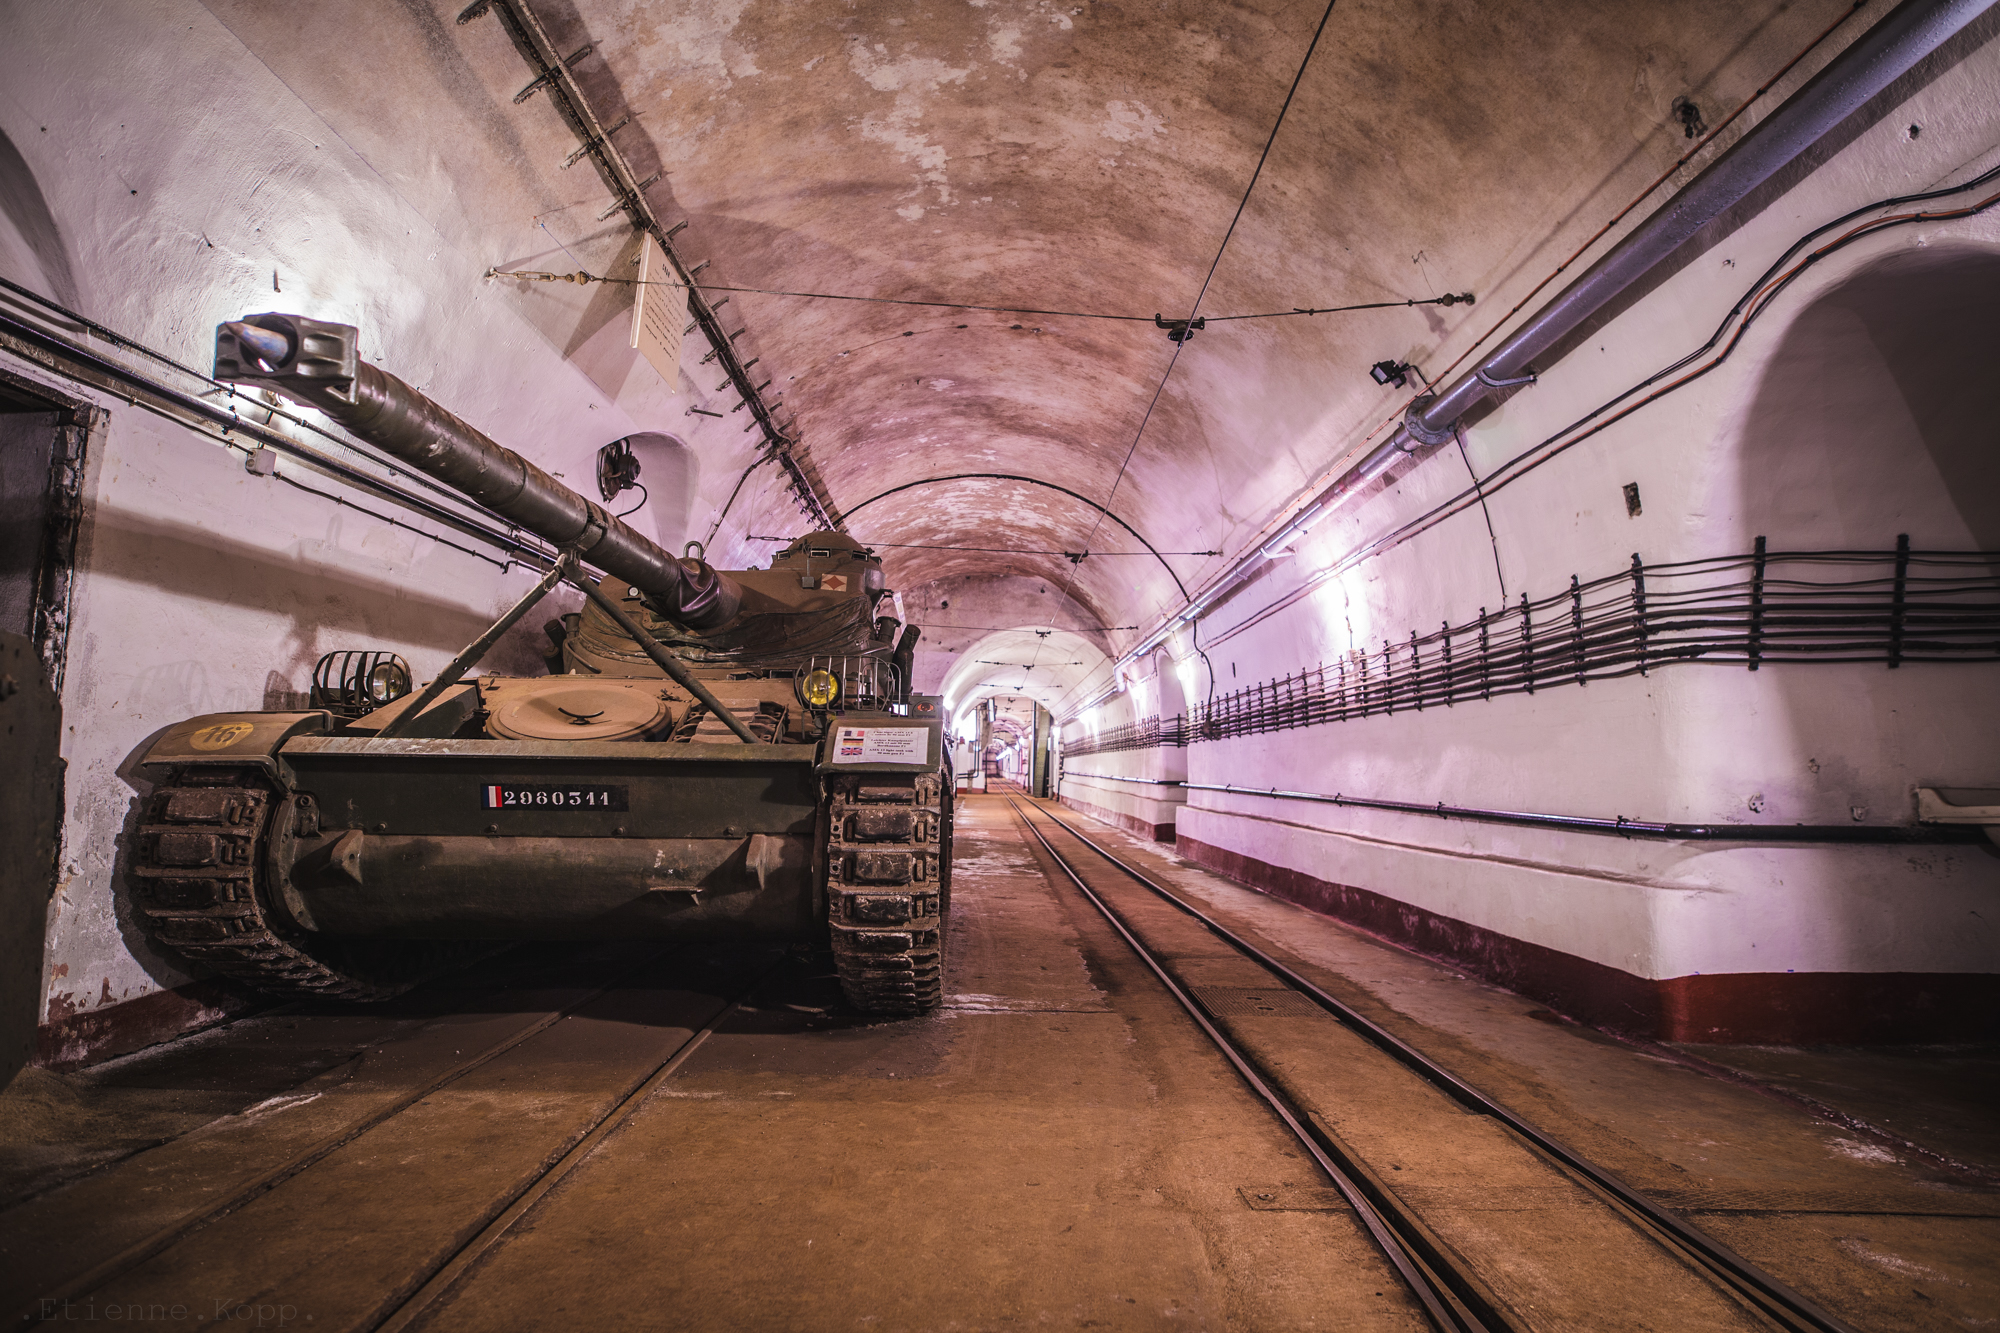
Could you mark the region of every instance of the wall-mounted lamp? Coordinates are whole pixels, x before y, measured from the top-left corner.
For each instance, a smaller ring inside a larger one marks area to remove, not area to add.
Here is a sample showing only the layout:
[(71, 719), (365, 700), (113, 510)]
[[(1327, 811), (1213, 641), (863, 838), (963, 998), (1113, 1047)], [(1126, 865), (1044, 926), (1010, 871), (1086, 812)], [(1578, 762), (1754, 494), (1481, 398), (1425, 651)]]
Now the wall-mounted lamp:
[(605, 501), (609, 501), (619, 494), (637, 485), (640, 472), (640, 463), (633, 453), (628, 439), (621, 438), (602, 447), (597, 454), (596, 476), (601, 496)]
[(1378, 385), (1391, 386), (1399, 388), (1405, 387), (1408, 376), (1414, 368), (1411, 364), (1398, 362), (1393, 360), (1384, 360), (1374, 364), (1370, 369), (1371, 376)]

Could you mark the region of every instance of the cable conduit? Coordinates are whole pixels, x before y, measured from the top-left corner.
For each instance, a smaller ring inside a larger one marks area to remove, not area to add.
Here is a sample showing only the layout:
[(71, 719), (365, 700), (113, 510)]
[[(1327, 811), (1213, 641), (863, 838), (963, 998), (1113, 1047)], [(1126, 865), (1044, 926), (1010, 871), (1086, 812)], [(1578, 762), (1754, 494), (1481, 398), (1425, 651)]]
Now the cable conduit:
[(1529, 361), (1552, 348), (1671, 255), (1710, 222), (1790, 164), (1890, 84), (1994, 5), (1997, 0), (1907, 0), (1854, 42), (1486, 356), (1442, 391), (1416, 399), (1402, 427), (1332, 482), (1276, 535), (1242, 558), (1120, 660), (1121, 664), (1154, 649), (1178, 625), (1195, 619), (1251, 575), (1271, 550), (1283, 546), (1411, 453), (1425, 451), (1425, 438), (1444, 443), (1466, 411), (1498, 391), (1491, 382), (1516, 380), (1529, 373)]
[[(554, 557), (540, 546), (524, 540), (516, 530), (497, 530), (405, 490), (394, 482), (372, 476), (283, 434), (102, 356), (67, 339), (0, 311), (0, 345), (47, 371), (98, 392), (109, 393), (198, 429), (204, 426), (220, 430), (222, 443), (232, 443), (230, 436), (241, 436), (367, 493), (386, 499), (503, 553), (510, 562), (545, 570)], [(483, 560), (492, 558), (373, 511), (361, 510), (384, 522), (416, 532)], [(347, 500), (282, 477), (288, 483), (337, 503), (360, 509)], [(337, 437), (328, 436), (345, 447), (360, 449)]]
[(1823, 824), (1767, 825), (1695, 824), (1512, 811), (1354, 797), (1271, 788), (1258, 788), (1167, 779), (1150, 779), (1065, 770), (1059, 777), (1078, 777), (1283, 800), (1289, 800), (1465, 820), (1664, 840), (1772, 843), (1860, 843), (1889, 844), (1982, 842), (1985, 835), (1976, 827), (1909, 825)]
[(716, 311), (693, 281), (709, 260), (688, 267), (655, 214), (645, 192), (659, 175), (641, 181), (610, 137), (630, 121), (629, 116), (608, 128), (602, 125), (567, 61), (562, 57), (527, 0), (476, 0), (461, 11), (455, 21), (462, 26), (489, 12), (494, 14), (537, 77), (531, 87), (546, 87), (551, 103), (581, 143), (566, 166), (588, 156), (617, 201), (604, 217), (623, 210), (635, 229), (652, 236), (688, 291), (687, 310), (709, 341), (729, 380), (744, 399), (731, 412), (749, 406), (755, 427), (761, 427), (767, 446), (784, 469), (802, 510), (822, 529), (845, 531), (844, 519), (791, 451), (794, 442), (776, 422), (776, 404), (764, 400), (732, 343), (748, 329), (727, 334)]

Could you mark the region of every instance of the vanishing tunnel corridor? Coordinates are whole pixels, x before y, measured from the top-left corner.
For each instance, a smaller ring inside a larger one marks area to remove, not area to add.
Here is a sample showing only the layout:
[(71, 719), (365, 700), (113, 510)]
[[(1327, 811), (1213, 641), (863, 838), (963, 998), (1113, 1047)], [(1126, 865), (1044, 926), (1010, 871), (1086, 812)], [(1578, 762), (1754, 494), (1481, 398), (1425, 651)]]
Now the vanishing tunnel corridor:
[(0, 14), (0, 1269), (20, 1327), (113, 1318), (171, 1325), (774, 1328), (1960, 1328), (1995, 1320), (2000, 884), (2000, 9), (1989, 0), (1382, 3), (1378, 0), (453, 0), (305, 7), (254, 0), (14, 0)]

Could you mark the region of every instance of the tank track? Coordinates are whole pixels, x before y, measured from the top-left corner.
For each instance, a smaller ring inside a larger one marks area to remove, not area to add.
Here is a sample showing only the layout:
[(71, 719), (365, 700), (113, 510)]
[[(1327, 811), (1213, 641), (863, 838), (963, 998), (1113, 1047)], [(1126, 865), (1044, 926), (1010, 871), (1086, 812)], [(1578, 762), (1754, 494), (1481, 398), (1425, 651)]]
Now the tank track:
[(835, 776), (829, 783), (827, 865), (828, 918), (837, 973), (849, 1003), (864, 1013), (909, 1017), (930, 1011), (941, 1003), (944, 930), (949, 900), (949, 796), (939, 774), (859, 774)]
[(189, 768), (152, 792), (136, 839), (134, 904), (158, 941), (184, 957), (269, 994), (361, 1002), (393, 998), (431, 976), (491, 951), (490, 946), (455, 942), (347, 941), (317, 938), (295, 926), (272, 899), (295, 835), (314, 831), (316, 816), (309, 797), (284, 797), (272, 789), (258, 770)]

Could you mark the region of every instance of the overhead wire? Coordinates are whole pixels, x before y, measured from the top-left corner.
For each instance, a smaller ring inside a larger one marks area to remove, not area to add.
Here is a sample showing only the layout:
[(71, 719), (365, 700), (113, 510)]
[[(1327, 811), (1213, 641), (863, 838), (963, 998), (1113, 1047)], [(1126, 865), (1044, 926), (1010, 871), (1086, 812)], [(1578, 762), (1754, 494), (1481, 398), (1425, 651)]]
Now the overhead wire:
[[(1439, 372), (1441, 380), (1500, 332), (1537, 295), (1607, 235), (1614, 227), (1714, 142), (1716, 138), (1853, 18), (1869, 1), (1854, 0), (1848, 9), (1811, 39), (1679, 157), (1578, 246)], [(1245, 555), (1263, 543), (1273, 529), (1281, 526), (1296, 512), (1297, 504), (1284, 509), (1241, 548)], [(1363, 443), (1400, 424), (1410, 399), (1361, 437)], [(1309, 496), (1321, 490), (1333, 474), (1328, 472), (1301, 492)], [(1349, 456), (1352, 450), (1343, 450), (1343, 457)]]
[[(1106, 499), (1083, 544), (1087, 551), (1112, 503), (1182, 353), (1194, 331), (1196, 317), (1256, 187), (1283, 124), (1338, 0), (1329, 1), (1302, 57), (1245, 188), (1193, 302), (1187, 320), (1180, 323), (1173, 352), (1118, 469)], [(1082, 563), (1075, 562), (1065, 579), (1063, 594), (1068, 596)], [(1179, 587), (1184, 601), (1191, 601), (1184, 586)]]
[[(1453, 437), (1465, 468), (1478, 496), (1489, 537), (1501, 602), (1506, 603), (1508, 596), (1497, 539), (1497, 534), (1479, 476), (1470, 459), (1462, 425), (1456, 422), (1452, 426)], [(1424, 382), (1427, 390), (1435, 392), (1435, 382), (1412, 360), (1406, 366)]]
[[(870, 542), (864, 544), (871, 549), (907, 549), (991, 554), (1054, 555), (1072, 559), (1120, 556), (1215, 556), (1222, 554), (1219, 550), (1158, 552), (1154, 551), (1098, 551), (1083, 553), (1062, 550), (1022, 548), (992, 548), (931, 544)], [(745, 540), (780, 543), (790, 543), (798, 538), (766, 535), (746, 535)]]
[(1104, 627), (1100, 629), (1052, 631), (1037, 631), (1021, 626), (998, 627), (988, 626), (971, 626), (920, 621), (908, 622), (930, 628), (974, 632), (990, 632), (999, 633), (1028, 632), (1042, 634), (1061, 632), (1081, 635), (1135, 630), (1141, 627), (1135, 625)]
[[(903, 298), (897, 298), (713, 284), (692, 284), (693, 291), (720, 292), (950, 310), (1141, 323), (1158, 326), (1159, 316)], [(1472, 304), (1472, 293), (1449, 293), (1439, 297), (1360, 303), (1328, 307), (1295, 307), (1287, 310), (1204, 316), (1205, 321), (1213, 323), (1441, 305)], [(670, 286), (684, 289), (688, 284), (597, 275), (581, 268), (571, 273), (490, 268), (484, 276), (539, 281)]]
[[(1222, 257), (1228, 250), (1256, 187), (1256, 183), (1264, 174), (1264, 164), (1270, 160), (1270, 151), (1278, 139), (1278, 130), (1284, 129), (1284, 117), (1292, 108), (1292, 98), (1298, 97), (1298, 87), (1306, 76), (1306, 66), (1312, 65), (1312, 53), (1320, 48), (1320, 36), (1326, 35), (1326, 25), (1334, 14), (1334, 5), (1341, 0), (1326, 0), (1326, 10), (1320, 14), (1320, 25), (1312, 31), (1312, 40), (1306, 44), (1306, 53), (1298, 62), (1298, 70), (1292, 74), (1292, 85), (1284, 93), (1284, 102), (1278, 106), (1278, 115), (1270, 126), (1270, 134), (1264, 135), (1264, 152), (1260, 152), (1240, 200), (1236, 200), (1236, 212), (1230, 215), (1230, 223), (1222, 235), (1222, 244), (1216, 245), (1216, 257), (1208, 262), (1208, 272), (1202, 276), (1202, 289), (1194, 294), (1194, 304), (1188, 308), (1188, 317), (1182, 329), (1182, 337), (1174, 342), (1174, 355), (1166, 364), (1166, 372), (1160, 376), (1160, 385), (1152, 394), (1152, 402), (1146, 403), (1146, 411), (1132, 437), (1132, 443), (1112, 480), (1112, 490), (1104, 499), (1104, 508), (1108, 508), (1118, 496), (1118, 486), (1124, 483), (1124, 475), (1132, 463), (1132, 454), (1138, 453), (1138, 443), (1146, 434), (1146, 426), (1166, 389), (1166, 382), (1174, 377), (1174, 366), (1180, 365), (1180, 353), (1188, 344), (1188, 336), (1194, 329), (1194, 320), (1202, 307), (1202, 300), (1216, 279), (1216, 270), (1222, 267)], [(1084, 546), (1088, 546), (1104, 520), (1101, 509), (1098, 518), (1090, 528), (1090, 536), (1084, 537)], [(1186, 588), (1182, 588), (1182, 596), (1186, 596)]]
[[(1535, 297), (1616, 227), (1627, 216), (1716, 140), (1718, 136), (1849, 21), (1869, 0), (1853, 0), (1852, 4), (1714, 126), (1696, 140), (1693, 145), (1580, 244), (1443, 368), (1438, 378), (1444, 379), (1499, 333)], [(1364, 443), (1375, 438), (1381, 431), (1401, 425), (1410, 402), (1405, 401), (1361, 438)], [(1310, 490), (1320, 489), (1317, 482)]]
[[(1999, 166), (1959, 184), (1876, 201), (1850, 211), (1802, 235), (1743, 292), (1708, 338), (1696, 348), (1596, 406), (1561, 429), (1514, 455), (1483, 477), (1473, 476), (1473, 486), (1355, 549), (1296, 589), (1222, 632), (1218, 641), (1228, 639), (1309, 594), (1323, 581), (1406, 542), (1524, 476), (1536, 468), (1654, 402), (1698, 380), (1724, 363), (1737, 350), (1750, 327), (1769, 309), (1780, 294), (1815, 264), (1864, 238), (1891, 227), (1974, 216), (2000, 204), (1998, 191), (1961, 208), (1888, 214), (1849, 226), (1870, 213), (1970, 192), (2000, 180)], [(1839, 236), (1808, 251), (1814, 242), (1838, 230)]]
[(1440, 373), (1440, 380), (1450, 374), (1476, 350), (1488, 341), (1531, 300), (1711, 143), (1795, 67), (1865, 7), (1869, 0), (1854, 0), (1849, 8), (1830, 24), (1662, 172), (1523, 296), (1492, 326), (1465, 348)]
[(767, 451), (762, 453), (747, 466), (739, 476), (725, 504), (718, 513), (703, 543), (704, 550), (712, 542), (750, 475), (759, 467), (775, 458), (774, 452)]
[[(1797, 278), (1824, 258), (1869, 235), (1891, 227), (1973, 216), (2000, 202), (1999, 192), (1960, 209), (1893, 214), (1855, 225), (1792, 265), (1791, 261), (1813, 241), (1870, 212), (1971, 191), (2000, 178), (2000, 166), (1959, 185), (1880, 201), (1854, 210), (1806, 234), (1785, 251), (1736, 302), (1707, 340), (1694, 350), (1629, 387), (1478, 479), (1474, 492), (1463, 492), (1394, 532), (1399, 542), (1446, 515), (1441, 510), (1463, 508), (1468, 494), (1489, 494), (1646, 406), (1712, 372), (1732, 355), (1751, 326)], [(1698, 365), (1693, 364), (1712, 351), (1717, 353)]]
[(924, 478), (889, 488), (845, 509), (844, 513), (850, 520), (863, 509), (892, 495), (918, 487), (964, 480), (995, 480), (1019, 482), (1058, 491), (1098, 510), (1102, 516), (1108, 517), (1151, 552), (1173, 580), (1185, 598), (1187, 590), (1178, 575), (1144, 535), (1131, 525), (1081, 493), (1045, 479), (1018, 474), (988, 473), (963, 473)]

